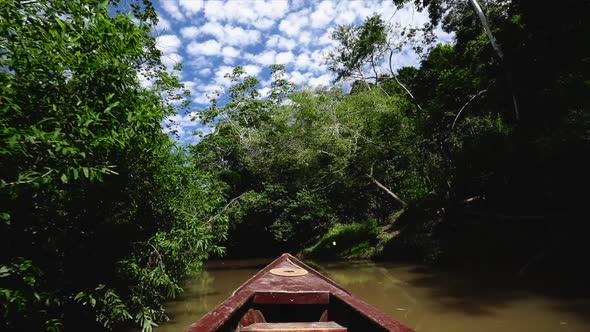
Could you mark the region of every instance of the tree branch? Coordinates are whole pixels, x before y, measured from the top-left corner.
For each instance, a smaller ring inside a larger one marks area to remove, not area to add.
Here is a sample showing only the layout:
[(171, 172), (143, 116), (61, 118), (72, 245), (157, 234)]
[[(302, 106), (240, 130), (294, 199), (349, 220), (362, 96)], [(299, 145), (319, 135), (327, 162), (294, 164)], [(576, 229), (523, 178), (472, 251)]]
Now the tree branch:
[(406, 86), (400, 82), (397, 76), (393, 70), (392, 62), (393, 52), (394, 51), (390, 51), (389, 60), (389, 70), (393, 78), (396, 82), (411, 98), (411, 99), (418, 108), (419, 110), (423, 110), (419, 104), (414, 96)]
[(242, 197), (245, 193), (243, 193), (238, 196), (234, 198), (223, 207), (218, 213), (207, 220), (206, 224), (209, 225), (213, 220), (217, 218), (222, 214), (224, 213), (227, 208)]
[(471, 97), (462, 107), (457, 114), (455, 118), (451, 127), (451, 131), (453, 129), (457, 121), (462, 113), (466, 108), (473, 100), (487, 91), (487, 89), (486, 89), (479, 91), (479, 92)]
[(371, 174), (365, 173), (365, 174), (371, 181), (388, 194), (396, 201), (402, 205), (403, 207), (407, 207), (407, 203), (400, 198), (399, 196), (394, 193), (388, 188), (373, 177)]

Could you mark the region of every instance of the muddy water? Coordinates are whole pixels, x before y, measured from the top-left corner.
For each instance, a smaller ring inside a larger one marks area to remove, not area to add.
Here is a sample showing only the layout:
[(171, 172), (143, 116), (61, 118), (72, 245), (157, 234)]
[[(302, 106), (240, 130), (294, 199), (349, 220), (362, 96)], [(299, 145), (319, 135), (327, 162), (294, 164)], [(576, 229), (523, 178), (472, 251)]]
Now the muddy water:
[[(450, 272), (437, 272), (414, 265), (386, 264), (367, 262), (344, 262), (340, 263), (322, 263), (313, 266), (348, 289), (357, 296), (401, 321), (418, 332), (476, 331), (487, 332), (549, 332), (562, 331), (575, 332), (590, 331), (590, 287), (574, 287), (568, 282), (546, 282), (531, 280), (524, 281), (507, 274), (492, 273), (493, 269), (489, 267), (463, 269)], [(165, 306), (170, 320), (156, 330), (160, 332), (184, 331), (188, 325), (197, 320), (230, 295), (233, 290), (267, 264), (270, 260), (227, 260), (208, 262), (205, 271), (189, 278), (184, 285), (185, 293)]]

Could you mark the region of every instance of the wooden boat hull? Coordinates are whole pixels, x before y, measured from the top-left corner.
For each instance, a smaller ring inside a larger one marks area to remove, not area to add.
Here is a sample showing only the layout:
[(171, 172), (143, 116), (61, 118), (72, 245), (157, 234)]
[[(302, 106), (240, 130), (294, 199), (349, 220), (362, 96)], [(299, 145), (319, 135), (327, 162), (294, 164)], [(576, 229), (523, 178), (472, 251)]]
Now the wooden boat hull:
[(351, 294), (345, 289), (289, 254), (283, 254), (243, 284), (227, 299), (197, 322), (191, 325), (187, 331), (192, 332), (283, 331), (339, 331), (356, 332), (381, 331), (412, 332), (412, 330)]

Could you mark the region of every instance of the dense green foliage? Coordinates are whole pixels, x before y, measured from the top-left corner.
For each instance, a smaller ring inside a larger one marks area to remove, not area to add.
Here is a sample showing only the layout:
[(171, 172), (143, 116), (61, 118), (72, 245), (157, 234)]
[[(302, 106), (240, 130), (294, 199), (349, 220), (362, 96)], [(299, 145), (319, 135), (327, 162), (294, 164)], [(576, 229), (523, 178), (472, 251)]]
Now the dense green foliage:
[[(133, 5), (133, 15), (113, 12), (105, 1), (0, 1), (0, 200), (1, 212), (0, 233), (0, 327), (4, 331), (104, 330), (134, 322), (147, 331), (163, 318), (162, 301), (180, 292), (179, 280), (187, 271), (196, 267), (213, 250), (220, 251), (215, 245), (225, 233), (223, 219), (210, 217), (223, 205), (222, 186), (193, 166), (183, 150), (161, 131), (160, 121), (185, 105), (176, 102), (183, 97), (182, 85), (162, 67), (150, 33), (154, 11), (149, 3)], [(138, 77), (140, 70), (155, 82), (149, 89), (141, 86)]]
[[(231, 221), (228, 248), (235, 253), (270, 255), (283, 249), (296, 250), (313, 244), (336, 223), (347, 224), (373, 219), (384, 225), (393, 223), (384, 236), (392, 240), (385, 255), (392, 257), (404, 251), (428, 261), (439, 261), (464, 251), (466, 243), (474, 253), (492, 255), (495, 242), (510, 241), (511, 258), (525, 266), (541, 257), (554, 262), (573, 250), (588, 250), (579, 236), (588, 226), (580, 220), (583, 206), (590, 198), (582, 183), (588, 183), (588, 161), (580, 157), (590, 152), (588, 105), (588, 44), (581, 41), (589, 31), (581, 16), (589, 7), (578, 0), (561, 7), (523, 1), (398, 1), (394, 2), (428, 8), (431, 20), (421, 29), (388, 26), (378, 15), (371, 16), (360, 26), (339, 26), (332, 35), (339, 45), (328, 52), (328, 64), (340, 80), (354, 80), (350, 94), (343, 93), (339, 84), (327, 89), (292, 91), (287, 101), (261, 98), (256, 93), (257, 80), (236, 71), (230, 106), (206, 110), (217, 121), (215, 131), (192, 148), (194, 158), (229, 186), (228, 195), (235, 199), (228, 211)], [(408, 45), (423, 53), (420, 67), (394, 70), (390, 61)], [(432, 37), (437, 25), (456, 36), (453, 45), (435, 45)], [(469, 240), (488, 233), (487, 241)], [(283, 81), (275, 85), (288, 92), (288, 85)], [(512, 232), (518, 236), (502, 238), (502, 232)]]
[[(346, 96), (337, 90), (292, 92), (288, 103), (270, 99), (262, 101), (255, 93), (256, 79), (244, 76), (238, 67), (232, 75), (234, 79), (231, 101), (222, 108), (211, 107), (204, 114), (224, 115), (215, 125), (215, 132), (193, 147), (196, 162), (202, 167), (217, 172), (220, 179), (225, 180), (236, 200), (228, 210), (232, 224), (228, 244), (231, 249), (238, 245), (240, 254), (269, 254), (282, 250), (297, 250), (313, 243), (337, 221), (348, 222), (363, 220), (374, 215), (385, 216), (395, 208), (406, 203), (402, 200), (391, 200), (390, 195), (380, 187), (395, 184), (401, 195), (411, 200), (429, 192), (428, 184), (413, 148), (416, 140), (413, 115), (404, 112), (411, 106), (402, 98), (389, 97), (378, 90), (370, 90), (358, 95)], [(274, 89), (289, 89), (286, 84), (276, 84)], [(275, 76), (280, 78), (280, 68), (276, 67)]]

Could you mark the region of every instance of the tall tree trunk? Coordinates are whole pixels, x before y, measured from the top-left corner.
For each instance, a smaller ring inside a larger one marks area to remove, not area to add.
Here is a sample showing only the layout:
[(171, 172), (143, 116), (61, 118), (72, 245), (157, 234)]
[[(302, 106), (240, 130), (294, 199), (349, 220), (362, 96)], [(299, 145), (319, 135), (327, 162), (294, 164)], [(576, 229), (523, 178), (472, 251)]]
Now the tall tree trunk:
[(512, 95), (512, 99), (516, 120), (519, 121), (520, 117), (518, 103), (512, 84), (512, 76), (505, 63), (504, 59), (504, 55), (493, 34), (489, 25), (486, 17), (479, 4), (477, 0), (468, 0), (471, 4), (479, 18), (482, 24), (490, 42), (497, 55), (500, 59), (505, 72), (506, 78)]
[(500, 60), (504, 61), (504, 55), (501, 49), (492, 33), (491, 29), (487, 21), (487, 19), (480, 6), (477, 0), (469, 0), (477, 14), (482, 24), (490, 42), (492, 46), (496, 52)]

